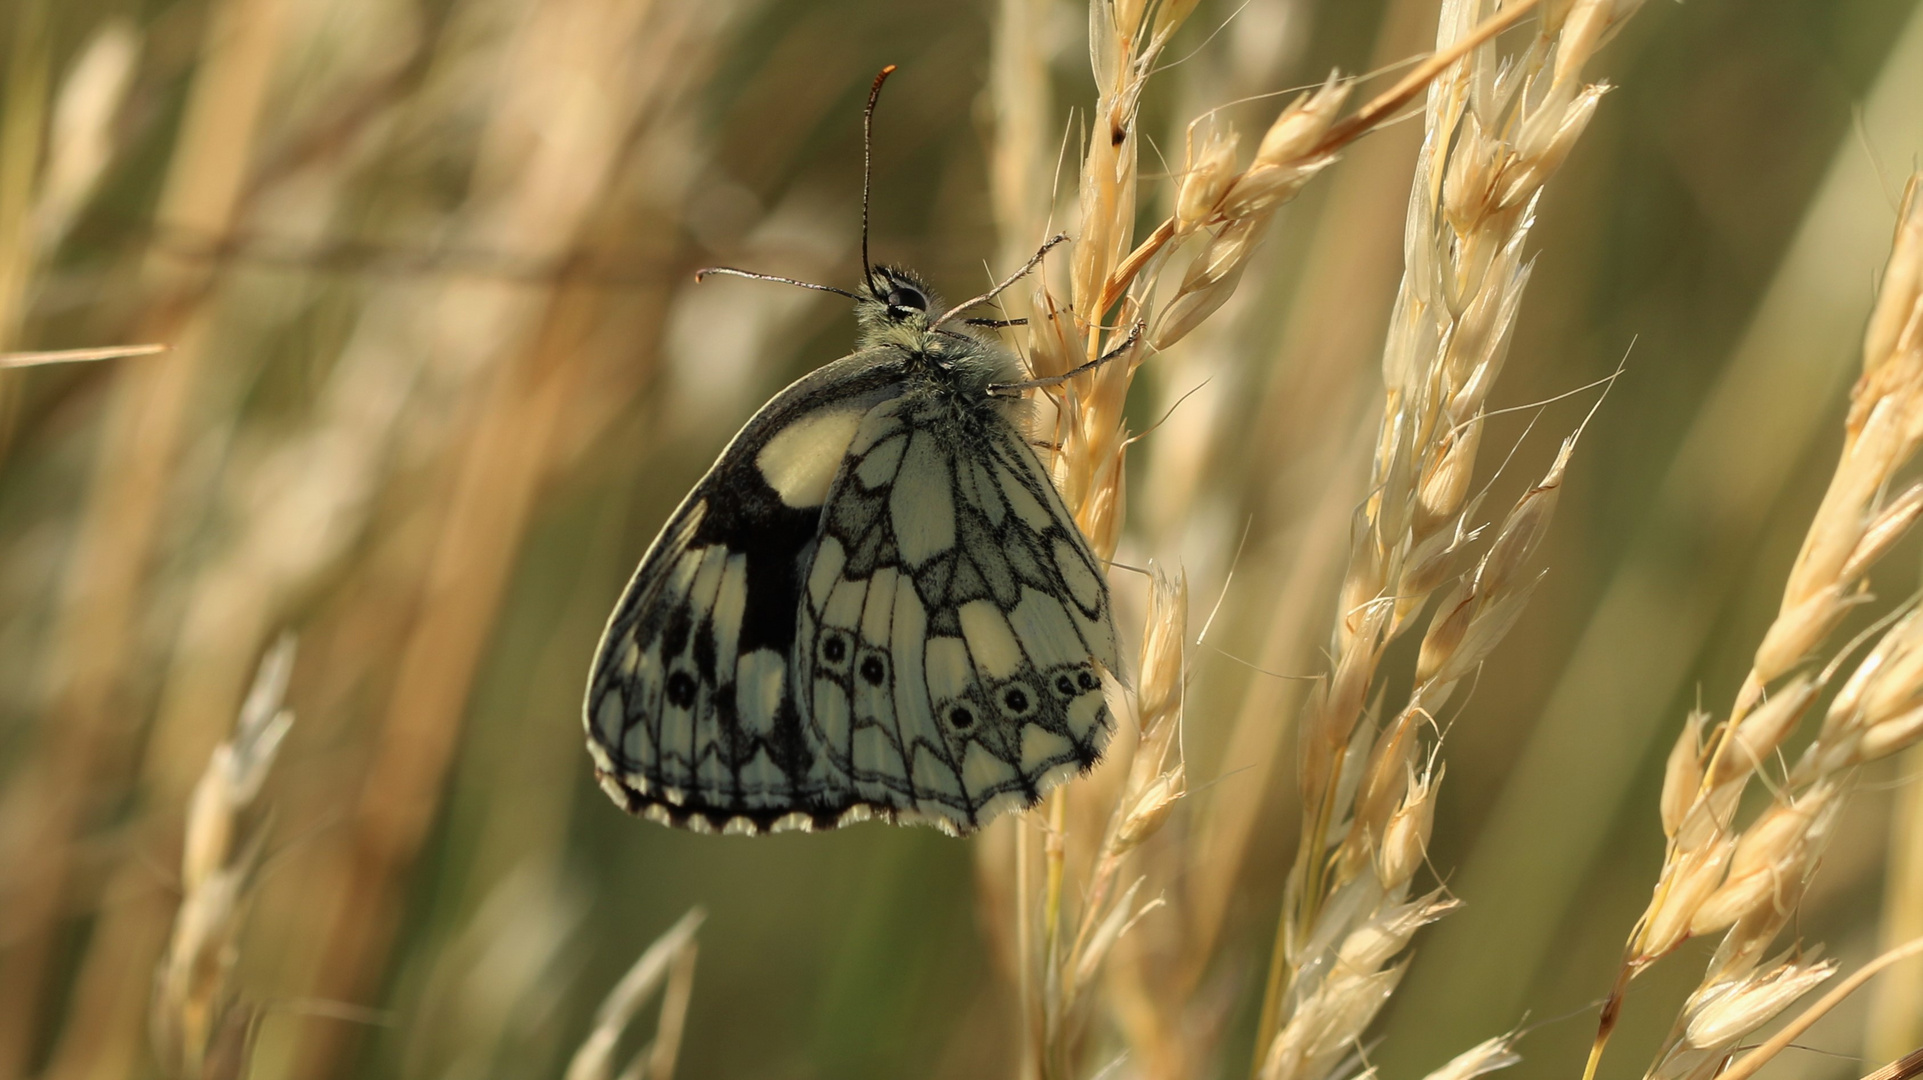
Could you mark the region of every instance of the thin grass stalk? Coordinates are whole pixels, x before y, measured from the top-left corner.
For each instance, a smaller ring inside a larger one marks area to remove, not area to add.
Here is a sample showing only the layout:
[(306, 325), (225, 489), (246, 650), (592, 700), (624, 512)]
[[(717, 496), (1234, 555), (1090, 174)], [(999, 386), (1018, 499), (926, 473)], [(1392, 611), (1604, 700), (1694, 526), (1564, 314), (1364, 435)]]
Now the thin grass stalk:
[[(51, 943), (71, 870), (72, 844), (85, 823), (81, 803), (127, 705), (125, 679), (138, 650), (134, 637), (138, 610), (204, 354), (208, 323), (202, 302), (210, 279), (206, 267), (183, 267), (157, 255), (144, 268), (144, 284), (154, 300), (133, 340), (168, 341), (173, 349), (149, 363), (120, 366), (101, 425), (101, 444), (50, 638), (41, 738), (30, 767), (35, 844), (15, 864), (22, 887), (14, 892), (7, 921), (23, 938), (19, 951), (0, 971), (0, 1076), (19, 1071), (39, 1018)], [(224, 234), (234, 217), (279, 44), (281, 0), (226, 0), (211, 13), (202, 47), (205, 60), (197, 72), (157, 214), (160, 221)]]
[(1739, 829), (1736, 820), (1743, 791), (1766, 768), (1849, 658), (1848, 648), (1812, 670), (1837, 622), (1867, 599), (1867, 573), (1923, 514), (1923, 484), (1895, 485), (1923, 444), (1923, 176), (1912, 176), (1905, 192), (1894, 242), (1864, 338), (1862, 372), (1853, 388), (1838, 465), (1788, 576), (1777, 616), (1764, 635), (1726, 719), (1702, 734), (1707, 717), (1691, 717), (1669, 758), (1659, 809), (1668, 845), (1653, 897), (1633, 930), (1587, 1066), (1594, 1075), (1629, 980), (1692, 937), (1722, 932), (1722, 940), (1646, 1075), (1655, 1080), (1703, 1080), (1719, 1071), (1732, 1047), (1835, 971), (1833, 963), (1807, 963), (1795, 948), (1770, 959), (1767, 951), (1792, 919), (1859, 766), (1908, 749), (1923, 738), (1923, 624), (1916, 610), (1894, 612), (1825, 709), (1816, 738), (1771, 789), (1769, 804)]
[[(586, 337), (607, 297), (603, 289), (563, 279), (524, 346), (504, 356), (471, 414), (456, 487), (430, 560), (424, 607), (407, 637), (356, 816), (354, 871), (340, 891), (328, 953), (320, 977), (323, 996), (357, 1001), (372, 991), (390, 945), (401, 884), (427, 836), (477, 670), (539, 487), (553, 457), (560, 420), (579, 399)], [(564, 143), (543, 140), (535, 144), (567, 168), (569, 191), (556, 192), (547, 168), (527, 167), (510, 155), (526, 150), (533, 115), (520, 111), (553, 94), (575, 93), (629, 70), (661, 74), (674, 56), (684, 66), (701, 53), (702, 35), (718, 28), (718, 20), (693, 20), (686, 11), (641, 0), (598, 1), (545, 9), (520, 45), (562, 81), (546, 88), (523, 78), (516, 92), (528, 100), (503, 110), (492, 151), (503, 155), (483, 163), (507, 180), (492, 228), (512, 231), (522, 246), (552, 245), (557, 251), (587, 250), (599, 230), (638, 130), (687, 72), (652, 81)], [(339, 1026), (325, 1031), (302, 1063), (316, 1077), (347, 1051), (349, 1031)], [(659, 63), (630, 54), (641, 47)], [(448, 302), (467, 298), (458, 289)]]
[[(1417, 727), (1431, 724), (1462, 675), (1480, 662), (1513, 623), (1533, 581), (1521, 571), (1548, 520), (1573, 441), (1566, 442), (1549, 476), (1517, 504), (1476, 573), (1461, 579), (1430, 620), (1413, 693), (1378, 736), (1367, 716), (1381, 656), (1455, 571), (1478, 500), (1471, 489), (1486, 397), (1499, 376), (1529, 270), (1522, 254), (1540, 191), (1580, 136), (1604, 89), (1580, 81), (1588, 56), (1634, 4), (1580, 3), (1552, 11), (1524, 55), (1506, 64), (1486, 38), (1449, 64), (1429, 87), (1424, 146), (1412, 191), (1405, 274), (1384, 356), (1385, 397), (1370, 494), (1358, 514), (1331, 643), (1332, 673), (1312, 691), (1298, 735), (1302, 827), (1269, 965), (1252, 1070), (1266, 1080), (1314, 1080), (1332, 1068), (1392, 991), (1404, 967), (1383, 967), (1409, 938), (1341, 978), (1328, 972), (1336, 942), (1401, 904), (1409, 882), (1395, 844), (1424, 845), (1439, 771), (1432, 750), (1417, 754)], [(1447, 3), (1442, 12), (1437, 44), (1442, 57), (1483, 23), (1481, 3)], [(1407, 933), (1448, 910), (1429, 903)], [(1374, 886), (1361, 874), (1370, 859), (1377, 861)]]
[(0, 368), (8, 369), (131, 358), (155, 355), (167, 351), (164, 344), (154, 344), (0, 353)]
[[(24, 316), (38, 248), (33, 231), (43, 152), (43, 130), (47, 117), (50, 74), (49, 0), (25, 0), (13, 9), (11, 54), (7, 68), (4, 102), (0, 102), (0, 351), (15, 346)], [(12, 388), (0, 381), (0, 393)], [(0, 402), (10, 412), (12, 407)]]
[[(606, 997), (596, 1014), (594, 1026), (571, 1059), (564, 1080), (671, 1080), (684, 1028), (698, 948), (696, 933), (706, 916), (699, 907), (692, 909), (650, 945)], [(630, 1064), (617, 1074), (614, 1069), (619, 1042), (637, 1014), (658, 988), (663, 991), (655, 1038), (632, 1057)]]
[[(1892, 800), (1886, 875), (1879, 932), (1882, 947), (1888, 949), (1923, 935), (1923, 781), (1923, 748), (1913, 747), (1899, 756), (1898, 774), (1905, 782)], [(1880, 980), (1873, 995), (1865, 1035), (1866, 1054), (1875, 1059), (1894, 1059), (1923, 1044), (1923, 962), (1911, 960), (1893, 968)]]
[(255, 681), (228, 740), (215, 749), (188, 808), (181, 874), (182, 896), (167, 950), (155, 972), (150, 1019), (155, 1056), (165, 1075), (190, 1080), (237, 1078), (245, 1075), (259, 1006), (241, 1001), (234, 973), (239, 956), (239, 939), (256, 885), (267, 833), (264, 815), (254, 804), (294, 716), (281, 706), (294, 658), (294, 640), (285, 635), (264, 655)]
[[(1348, 118), (1337, 122), (1350, 85), (1335, 76), (1285, 109), (1264, 135), (1250, 166), (1239, 168), (1220, 140), (1191, 144), (1173, 215), (1140, 245), (1130, 247), (1136, 192), (1134, 130), (1137, 107), (1157, 58), (1191, 7), (1185, 3), (1091, 4), (1091, 52), (1099, 97), (1079, 183), (1080, 233), (1070, 253), (1068, 299), (1052, 296), (1046, 275), (1038, 275), (1028, 334), (1030, 365), (1042, 377), (1100, 361), (1084, 378), (1048, 389), (1055, 413), (1053, 478), (1099, 557), (1112, 556), (1124, 520), (1121, 478), (1129, 439), (1121, 412), (1133, 373), (1148, 355), (1180, 341), (1227, 300), (1276, 211), (1334, 159), (1335, 152), (1421, 90), (1426, 81), (1534, 5), (1518, 3), (1480, 26), (1466, 27), (1457, 43)], [(1089, 943), (1117, 938), (1133, 920), (1126, 903), (1104, 910), (1094, 903), (1072, 912), (1064, 905), (1070, 795), (1062, 788), (1049, 801), (1044, 839), (1037, 953), (1030, 962), (1040, 968), (1032, 1023), (1043, 1031), (1040, 1060), (1029, 1067), (1044, 1078), (1070, 1074), (1081, 1042), (1081, 1026), (1074, 1015), (1080, 981), (1092, 976), (1102, 960)], [(1097, 847), (1087, 896), (1111, 896), (1119, 861), (1105, 858)], [(1142, 793), (1128, 788), (1103, 816), (1108, 820)], [(1179, 779), (1157, 779), (1167, 790), (1179, 792)], [(1165, 272), (1176, 285), (1161, 296)]]

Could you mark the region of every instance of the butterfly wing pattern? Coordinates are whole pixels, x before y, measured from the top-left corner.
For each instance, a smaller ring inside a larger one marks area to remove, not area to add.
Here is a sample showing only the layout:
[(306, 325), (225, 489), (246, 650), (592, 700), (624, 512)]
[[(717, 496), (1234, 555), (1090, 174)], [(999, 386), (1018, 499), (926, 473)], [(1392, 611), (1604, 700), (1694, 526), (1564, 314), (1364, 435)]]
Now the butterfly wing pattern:
[(1111, 728), (1100, 675), (1117, 667), (1116, 644), (1099, 566), (1028, 446), (1012, 427), (956, 431), (941, 401), (909, 396), (881, 403), (863, 418), (826, 507), (801, 609), (795, 683), (823, 782), (849, 784), (861, 805), (895, 819), (924, 820), (964, 833), (1004, 810), (1033, 804), (1047, 786), (1097, 761)]
[(832, 827), (873, 817), (967, 833), (1000, 812), (1034, 803), (1049, 788), (1098, 760), (1112, 727), (1101, 674), (1120, 672), (1110, 598), (1098, 563), (1022, 433), (1017, 403), (990, 391), (1014, 374), (1012, 358), (957, 333), (938, 340), (927, 322), (925, 288), (903, 272), (884, 268), (876, 274), (892, 291), (863, 298), (864, 348), (784, 389), (749, 421), (663, 527), (608, 621), (584, 705), (588, 745), (604, 790), (629, 812), (697, 831), (750, 833)]

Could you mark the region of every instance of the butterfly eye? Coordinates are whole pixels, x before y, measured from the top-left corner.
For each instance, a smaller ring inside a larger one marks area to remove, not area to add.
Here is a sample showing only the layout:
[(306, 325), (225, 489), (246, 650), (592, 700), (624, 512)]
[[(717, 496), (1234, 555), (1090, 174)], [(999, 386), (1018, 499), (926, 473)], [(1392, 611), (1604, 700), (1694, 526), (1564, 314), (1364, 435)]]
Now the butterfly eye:
[(926, 313), (928, 306), (928, 300), (922, 292), (912, 286), (897, 282), (891, 284), (886, 300), (890, 314), (900, 319), (914, 313)]

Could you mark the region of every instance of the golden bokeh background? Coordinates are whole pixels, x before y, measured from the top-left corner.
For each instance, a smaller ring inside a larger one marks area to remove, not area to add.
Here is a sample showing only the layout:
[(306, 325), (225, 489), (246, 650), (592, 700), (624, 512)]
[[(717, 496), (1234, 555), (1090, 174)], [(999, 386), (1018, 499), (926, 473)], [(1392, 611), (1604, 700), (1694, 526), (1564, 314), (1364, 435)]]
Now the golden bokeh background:
[[(625, 817), (593, 786), (578, 702), (601, 623), (662, 519), (753, 408), (795, 375), (847, 351), (854, 327), (838, 298), (691, 273), (718, 262), (847, 286), (858, 272), (861, 97), (883, 63), (900, 65), (876, 116), (873, 249), (963, 296), (1031, 242), (998, 235), (990, 184), (999, 21), (1022, 13), (1069, 194), (1090, 100), (1086, 9), (1066, 0), (7, 0), (0, 27), (0, 351), (165, 342), (164, 355), (0, 371), (0, 1079), (158, 1076), (147, 1045), (153, 969), (175, 913), (186, 801), (276, 634), (300, 636), (287, 702), (297, 716), (261, 798), (272, 814), (234, 979), (259, 1014), (252, 1077), (559, 1077), (609, 986), (687, 908), (707, 909), (680, 1069), (685, 1077), (1007, 1076), (1014, 1066), (1013, 992), (997, 971), (996, 911), (977, 897), (977, 841), (879, 825), (749, 840), (688, 835)], [(1724, 708), (1742, 676), (1836, 456), (1845, 394), (1904, 178), (1923, 149), (1923, 8), (1903, 0), (1652, 1), (1599, 58), (1613, 91), (1540, 207), (1535, 267), (1482, 464), (1492, 508), (1514, 500), (1624, 366), (1582, 438), (1527, 614), (1450, 716), (1431, 863), (1467, 906), (1425, 934), (1367, 1053), (1385, 1077), (1418, 1077), (1474, 1041), (1532, 1023), (1515, 1080), (1576, 1076), (1601, 998), (1662, 857), (1655, 805), (1663, 758), (1690, 707)], [(1199, 627), (1223, 597), (1194, 665), (1185, 734), (1193, 794), (1174, 827), (1226, 799), (1253, 810), (1206, 989), (1226, 1001), (1213, 1075), (1244, 1074), (1262, 968), (1295, 835), (1287, 727), (1323, 642), (1381, 402), (1379, 356), (1397, 276), (1418, 121), (1371, 135), (1285, 210), (1235, 298), (1201, 333), (1145, 366), (1129, 408), (1138, 430), (1168, 419), (1131, 451), (1124, 561), (1187, 568)], [(1252, 140), (1286, 89), (1399, 64), (1434, 41), (1433, 0), (1206, 0), (1178, 38), (1144, 108), (1143, 221), (1164, 211), (1188, 119), (1216, 105)], [(1893, 821), (1917, 759), (1868, 771), (1799, 918), (1801, 936), (1853, 964), (1877, 951)], [(1708, 952), (1694, 948), (1637, 983), (1604, 1076), (1638, 1076)], [(1846, 1078), (1872, 1070), (1867, 992), (1821, 1024), (1773, 1075)], [(1916, 589), (1914, 542), (1877, 573), (1885, 601)], [(1117, 571), (1124, 619), (1139, 625), (1142, 589)]]

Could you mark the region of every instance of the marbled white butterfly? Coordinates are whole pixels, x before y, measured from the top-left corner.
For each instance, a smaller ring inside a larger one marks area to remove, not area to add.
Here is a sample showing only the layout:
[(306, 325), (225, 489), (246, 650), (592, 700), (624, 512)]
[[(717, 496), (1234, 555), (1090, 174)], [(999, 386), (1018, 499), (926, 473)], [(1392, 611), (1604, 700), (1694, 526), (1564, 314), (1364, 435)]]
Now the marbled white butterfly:
[(745, 832), (825, 828), (874, 817), (966, 833), (1005, 810), (1033, 805), (1048, 788), (1096, 762), (1112, 730), (1101, 674), (1118, 670), (1116, 635), (1103, 571), (1027, 440), (1018, 364), (1007, 351), (949, 324), (996, 292), (944, 313), (925, 284), (908, 270), (867, 266), (865, 176), (862, 287), (852, 297), (860, 332), (857, 350), (789, 385), (752, 417), (675, 511), (643, 558), (601, 638), (584, 705), (588, 744), (603, 788), (629, 812), (700, 831)]

